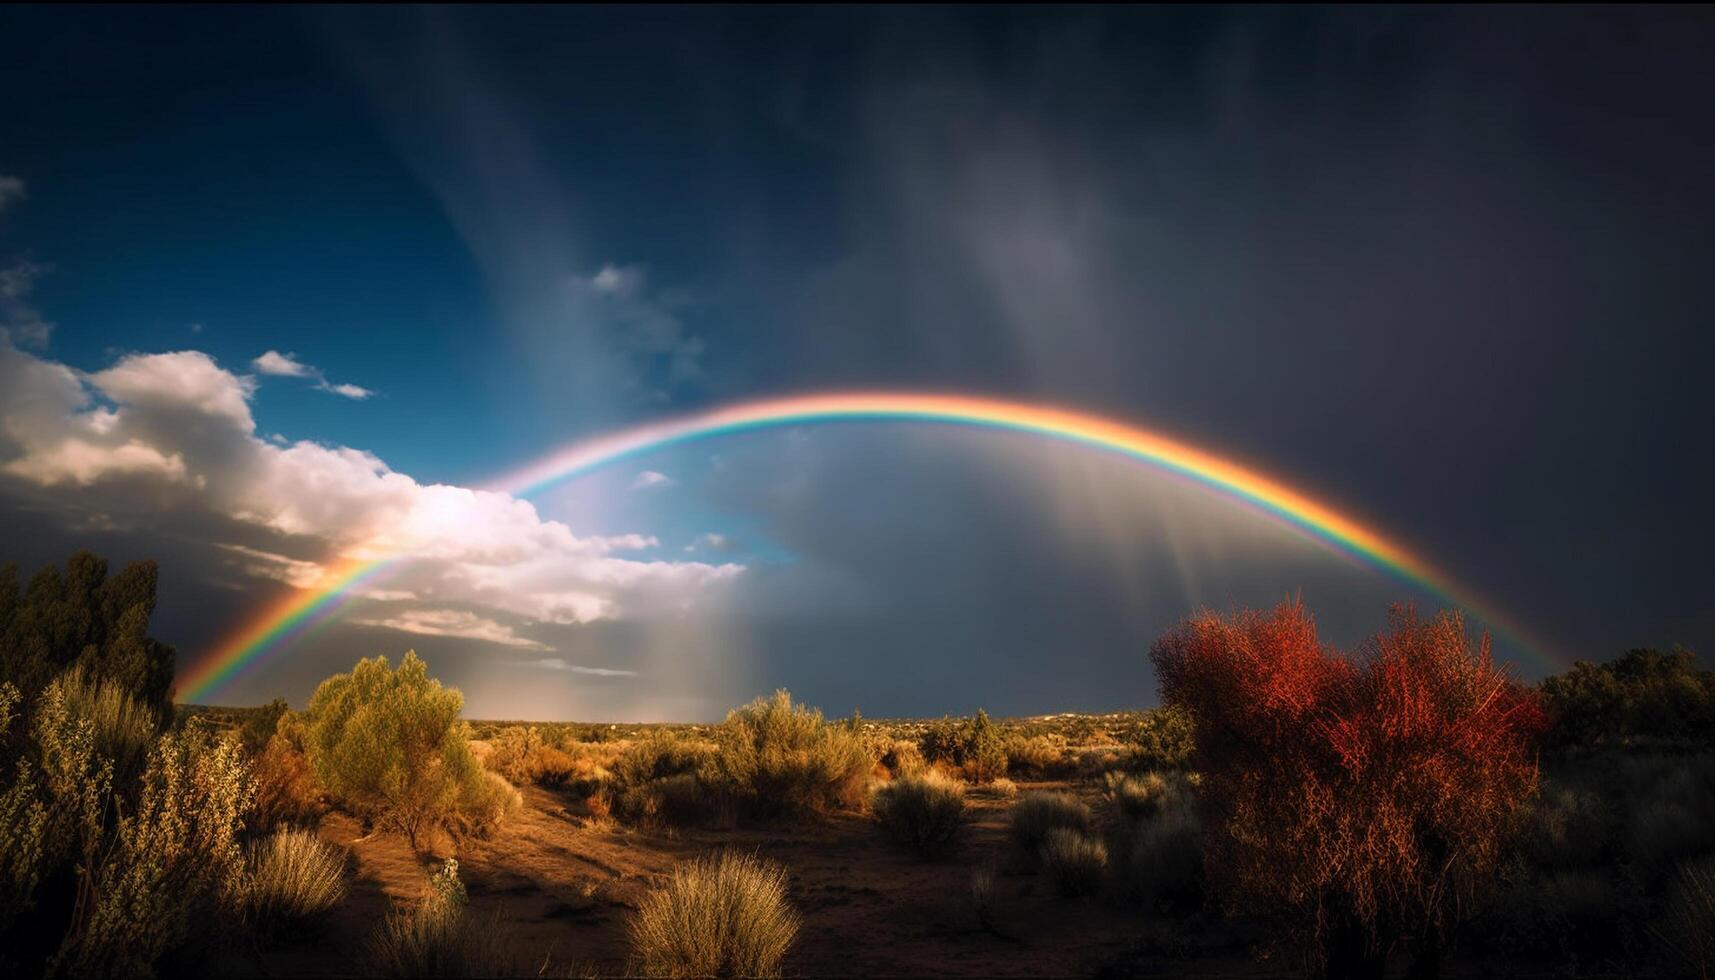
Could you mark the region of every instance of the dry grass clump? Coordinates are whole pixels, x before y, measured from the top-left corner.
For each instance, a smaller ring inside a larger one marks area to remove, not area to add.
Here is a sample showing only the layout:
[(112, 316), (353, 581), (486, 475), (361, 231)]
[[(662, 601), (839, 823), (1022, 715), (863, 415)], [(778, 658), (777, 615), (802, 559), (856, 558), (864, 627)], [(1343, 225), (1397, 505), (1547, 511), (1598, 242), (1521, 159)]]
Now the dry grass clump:
[(984, 929), (993, 929), (993, 911), (997, 870), (994, 863), (988, 862), (973, 868), (971, 880), (971, 896), (974, 910), (979, 923)]
[(415, 906), (391, 911), (369, 941), (370, 964), (379, 975), (394, 977), (500, 977), (521, 974), (505, 935), (491, 923), (476, 922), (468, 915), (466, 891), (457, 875), (457, 862), (450, 859), (431, 876), (429, 894)]
[(1054, 826), (1047, 831), (1039, 852), (1043, 870), (1062, 895), (1079, 896), (1091, 894), (1100, 888), (1107, 864), (1108, 852), (1104, 842), (1072, 827)]
[(821, 814), (861, 804), (873, 764), (861, 736), (848, 725), (827, 723), (817, 709), (794, 704), (787, 691), (779, 690), (771, 698), (761, 698), (731, 712), (714, 733), (719, 750), (714, 761), (720, 783), (745, 809), (763, 816)]
[(1184, 774), (1149, 771), (1139, 774), (1110, 774), (1107, 780), (1110, 797), (1122, 822), (1133, 823), (1151, 819), (1169, 811), (1190, 807), (1195, 777)]
[(1681, 865), (1678, 871), (1678, 878), (1665, 911), (1665, 922), (1655, 930), (1686, 975), (1705, 980), (1715, 977), (1715, 857), (1708, 857), (1701, 860)]
[(930, 853), (945, 847), (956, 837), (964, 823), (966, 806), (964, 784), (932, 771), (923, 776), (905, 777), (879, 786), (871, 796), (871, 809), (884, 831), (895, 840), (922, 853)]
[(1071, 829), (1087, 836), (1092, 826), (1092, 816), (1089, 807), (1069, 794), (1043, 791), (1025, 794), (1012, 808), (1010, 814), (1011, 836), (1015, 844), (1022, 852), (1036, 854), (1046, 841), (1050, 831), (1057, 828)]
[(785, 869), (756, 857), (728, 851), (679, 864), (669, 875), (664, 884), (644, 897), (628, 924), (635, 973), (658, 977), (771, 977), (780, 975), (780, 964), (797, 934), (800, 920), (787, 899)]
[(319, 839), (312, 831), (287, 829), (253, 842), (246, 849), (247, 874), (237, 892), (236, 900), (240, 913), (247, 922), (258, 925), (311, 918), (337, 906), (346, 895), (345, 856), (341, 850)]

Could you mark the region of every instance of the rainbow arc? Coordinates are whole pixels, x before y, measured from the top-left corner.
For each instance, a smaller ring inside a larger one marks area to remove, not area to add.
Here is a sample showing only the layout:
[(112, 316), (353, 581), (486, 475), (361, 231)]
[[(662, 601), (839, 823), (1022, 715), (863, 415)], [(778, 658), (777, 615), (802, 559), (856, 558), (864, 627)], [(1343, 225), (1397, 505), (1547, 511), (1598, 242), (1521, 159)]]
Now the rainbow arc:
[[(806, 395), (747, 402), (644, 425), (573, 443), (489, 484), (487, 488), (525, 498), (598, 468), (684, 444), (766, 429), (831, 423), (920, 422), (1032, 434), (1111, 453), (1169, 472), (1249, 505), (1343, 553), (1388, 572), (1460, 608), (1546, 663), (1560, 666), (1512, 623), (1425, 559), (1379, 531), (1260, 472), (1215, 453), (1118, 420), (1050, 406), (963, 395), (860, 391)], [(266, 607), (210, 650), (182, 677), (181, 698), (199, 702), (333, 614), (364, 585), (411, 556), (402, 554), (371, 560), (348, 560), (331, 569), (316, 587), (296, 591)]]

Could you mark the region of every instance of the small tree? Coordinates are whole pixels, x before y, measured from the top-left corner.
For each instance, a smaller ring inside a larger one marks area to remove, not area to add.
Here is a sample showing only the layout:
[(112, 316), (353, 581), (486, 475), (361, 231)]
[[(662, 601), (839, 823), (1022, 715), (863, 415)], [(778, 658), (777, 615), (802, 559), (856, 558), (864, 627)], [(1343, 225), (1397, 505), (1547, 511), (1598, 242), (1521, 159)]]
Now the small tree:
[(384, 657), (361, 660), (349, 674), (336, 675), (319, 684), (306, 713), (306, 749), (319, 781), (326, 791), (359, 815), (375, 823), (403, 832), (415, 847), (422, 831), (450, 820), (469, 799), (487, 792), (483, 773), (471, 753), (463, 727), (458, 722), (463, 695), (428, 677), (426, 665), (412, 652), (408, 652), (395, 671)]
[(1199, 614), (1157, 641), (1151, 650), (1165, 703), (1186, 709), (1195, 724), (1195, 767), (1205, 775), (1201, 795), (1207, 813), (1206, 860), (1209, 877), (1234, 905), (1292, 912), (1315, 940), (1316, 958), (1331, 976), (1381, 976), (1390, 948), (1401, 939), (1420, 952), (1420, 965), (1432, 971), (1445, 936), (1474, 895), (1491, 877), (1504, 841), (1537, 784), (1534, 741), (1546, 724), (1536, 698), (1493, 664), (1486, 636), (1474, 651), (1456, 612), (1421, 621), (1409, 608), (1393, 610), (1389, 628), (1350, 660), (1323, 649), (1303, 605), (1289, 602), (1269, 613)]

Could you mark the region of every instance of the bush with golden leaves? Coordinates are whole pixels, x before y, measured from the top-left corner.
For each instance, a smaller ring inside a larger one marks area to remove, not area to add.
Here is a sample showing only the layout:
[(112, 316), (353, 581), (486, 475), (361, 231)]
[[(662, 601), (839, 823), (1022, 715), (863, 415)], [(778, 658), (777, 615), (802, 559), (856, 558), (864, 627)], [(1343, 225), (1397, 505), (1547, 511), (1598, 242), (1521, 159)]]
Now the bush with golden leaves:
[(184, 942), (192, 923), (214, 910), (218, 902), (240, 886), (244, 858), (237, 839), (250, 798), (250, 783), (242, 751), (234, 738), (220, 736), (194, 720), (184, 728), (161, 736), (149, 753), (135, 810), (119, 818), (111, 844), (85, 844), (85, 861), (73, 923), (49, 972), (80, 976), (148, 976), (160, 955)]

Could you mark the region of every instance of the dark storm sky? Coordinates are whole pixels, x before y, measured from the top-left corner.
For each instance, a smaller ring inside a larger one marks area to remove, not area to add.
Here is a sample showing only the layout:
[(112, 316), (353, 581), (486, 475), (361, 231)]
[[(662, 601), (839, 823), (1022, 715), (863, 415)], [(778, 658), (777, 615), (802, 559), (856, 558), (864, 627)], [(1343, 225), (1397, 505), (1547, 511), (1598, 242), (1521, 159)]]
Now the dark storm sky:
[[(271, 349), (316, 367), (295, 387), (268, 373), (247, 397), (257, 432), (369, 451), (422, 483), (473, 483), (584, 433), (732, 398), (848, 386), (966, 390), (1069, 404), (1160, 427), (1273, 472), (1409, 542), (1566, 656), (1607, 657), (1632, 644), (1715, 646), (1715, 524), (1708, 512), (1715, 339), (1715, 14), (1695, 9), (414, 10), (156, 10), (11, 8), (0, 11), (0, 178), (0, 269), (24, 269), (0, 299), (13, 362), (99, 372), (129, 355), (199, 350), (236, 376)], [(837, 711), (1048, 710), (1152, 701), (1143, 647), (1192, 604), (1267, 601), (1301, 588), (1342, 644), (1379, 625), (1386, 601), (1429, 597), (1274, 539), (1255, 519), (1109, 464), (1028, 444), (886, 430), (803, 433), (644, 462), (670, 481), (651, 495), (631, 470), (537, 506), (581, 535), (639, 533), (660, 539), (639, 560), (742, 564), (739, 588), (694, 619), (546, 624), (517, 607), (456, 606), (535, 645), (340, 625), (232, 691), (232, 700), (295, 697), (355, 655), (418, 646), (483, 712), (696, 714), (781, 683)], [(0, 478), (0, 542), (27, 566), (81, 543), (172, 561), (157, 631), (192, 656), (280, 584), (225, 562), (231, 544), (316, 562), (317, 528), (261, 534), (206, 499), (174, 500), (171, 520), (98, 481), (63, 493), (24, 476)], [(562, 708), (507, 698), (546, 657), (638, 673), (566, 677)], [(27, 459), (23, 431), (44, 424), (11, 400), (0, 459)], [(365, 399), (328, 394), (341, 381), (375, 392)]]

